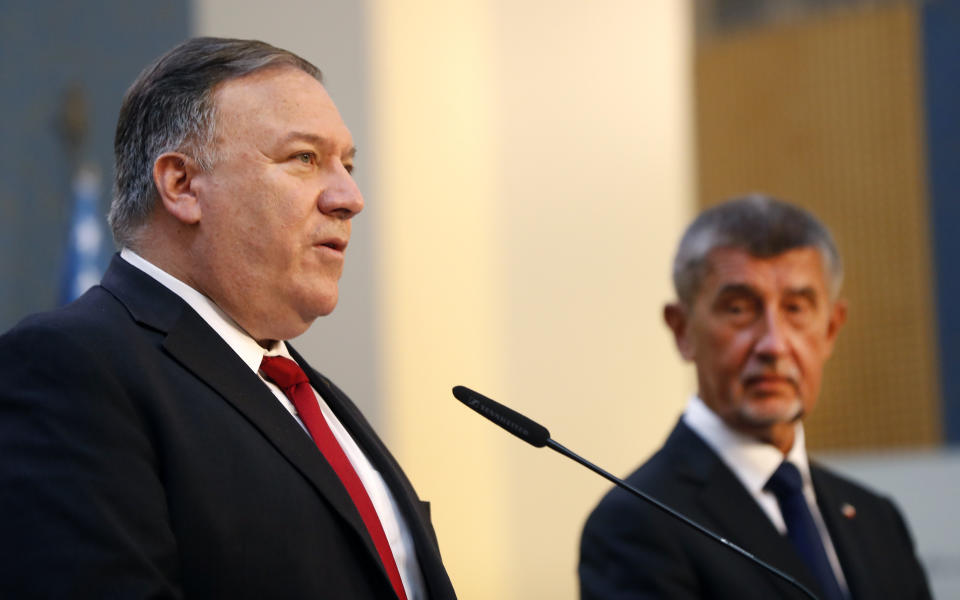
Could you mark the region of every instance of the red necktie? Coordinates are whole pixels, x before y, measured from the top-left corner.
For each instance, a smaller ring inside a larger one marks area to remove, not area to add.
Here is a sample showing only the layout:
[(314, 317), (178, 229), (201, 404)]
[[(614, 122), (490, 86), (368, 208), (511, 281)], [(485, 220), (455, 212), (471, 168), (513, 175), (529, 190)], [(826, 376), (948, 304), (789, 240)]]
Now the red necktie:
[(276, 384), (293, 403), (301, 418), (323, 456), (333, 468), (351, 497), (373, 541), (397, 596), (402, 600), (406, 600), (405, 592), (397, 566), (379, 518), (363, 484), (331, 430), (321, 411), (315, 395), (306, 375), (296, 362), (281, 356), (264, 356), (260, 368), (265, 377)]

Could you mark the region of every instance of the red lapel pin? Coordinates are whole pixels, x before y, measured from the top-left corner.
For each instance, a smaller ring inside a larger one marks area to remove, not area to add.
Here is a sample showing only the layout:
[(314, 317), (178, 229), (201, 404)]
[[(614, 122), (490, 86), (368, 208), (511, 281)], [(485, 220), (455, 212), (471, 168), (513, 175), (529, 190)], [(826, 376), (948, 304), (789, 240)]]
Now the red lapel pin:
[(841, 514), (848, 519), (853, 519), (856, 515), (856, 508), (850, 504), (845, 502), (841, 506)]

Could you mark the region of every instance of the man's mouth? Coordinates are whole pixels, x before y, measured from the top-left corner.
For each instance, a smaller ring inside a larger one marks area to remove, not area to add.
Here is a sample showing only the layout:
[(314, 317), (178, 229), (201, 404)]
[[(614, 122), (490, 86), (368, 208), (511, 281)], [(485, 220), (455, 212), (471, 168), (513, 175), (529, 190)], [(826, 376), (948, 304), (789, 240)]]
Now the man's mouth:
[(345, 251), (348, 243), (346, 239), (338, 238), (328, 238), (314, 245), (318, 247), (324, 247), (342, 253)]
[(757, 374), (749, 374), (744, 377), (742, 381), (745, 388), (763, 389), (766, 388), (780, 388), (784, 386), (788, 386), (796, 390), (797, 387), (797, 379), (789, 375), (773, 373), (759, 373)]
[(745, 383), (748, 385), (756, 383), (792, 383), (792, 379), (780, 376), (771, 376), (766, 375), (762, 376), (752, 376), (745, 379)]

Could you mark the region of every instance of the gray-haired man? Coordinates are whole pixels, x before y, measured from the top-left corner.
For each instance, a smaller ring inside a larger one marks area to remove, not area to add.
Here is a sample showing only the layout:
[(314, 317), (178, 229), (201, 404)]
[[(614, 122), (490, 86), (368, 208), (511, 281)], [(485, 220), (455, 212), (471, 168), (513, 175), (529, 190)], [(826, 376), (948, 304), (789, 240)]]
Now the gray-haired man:
[[(823, 599), (929, 598), (928, 587), (904, 521), (891, 502), (807, 460), (802, 419), (814, 408), (819, 394), (822, 371), (846, 317), (846, 304), (838, 297), (843, 277), (841, 258), (827, 229), (807, 211), (768, 197), (754, 196), (727, 202), (703, 212), (684, 232), (672, 269), (677, 300), (665, 307), (664, 316), (683, 359), (696, 365), (698, 391), (662, 448), (627, 481), (789, 574)], [(579, 572), (583, 599), (669, 598), (800, 598), (799, 592), (785, 582), (617, 488), (607, 494), (589, 518), (583, 531)]]
[(351, 401), (285, 343), (334, 308), (353, 218), (364, 206), (351, 174), (355, 151), (351, 135), (322, 84), (319, 69), (290, 52), (256, 41), (198, 38), (180, 44), (147, 68), (125, 94), (115, 140), (117, 175), (110, 220), (120, 251), (100, 284), (66, 308), (28, 318), (0, 339), (0, 586), (2, 598), (454, 598), (454, 592), (442, 564), (427, 510), (391, 455)]

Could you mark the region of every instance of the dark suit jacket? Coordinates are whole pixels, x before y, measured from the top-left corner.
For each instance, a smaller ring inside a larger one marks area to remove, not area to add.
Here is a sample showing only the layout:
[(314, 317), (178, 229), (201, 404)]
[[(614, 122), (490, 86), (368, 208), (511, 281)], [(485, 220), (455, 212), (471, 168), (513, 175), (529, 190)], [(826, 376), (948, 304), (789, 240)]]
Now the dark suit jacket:
[[(667, 599), (697, 598), (738, 599), (805, 598), (799, 591), (744, 558), (617, 487), (605, 496), (586, 523), (582, 538), (579, 571), (582, 599), (662, 598)], [(781, 536), (764, 512), (722, 460), (681, 420), (659, 452), (626, 480), (631, 484), (789, 574), (818, 594), (817, 584), (787, 538)], [(819, 506), (836, 548), (853, 599), (914, 599), (930, 597), (925, 576), (919, 564), (904, 520), (891, 502), (814, 464), (810, 468)], [(854, 506), (856, 514), (851, 517), (843, 515), (843, 504)]]
[[(0, 340), (0, 598), (396, 598), (373, 545), (345, 489), (308, 436), (262, 382), (193, 310), (159, 283), (116, 256), (101, 284), (67, 307), (27, 318)], [(443, 567), (427, 510), (388, 451), (350, 399), (294, 352), (293, 356), (386, 481), (410, 528), (430, 598), (449, 599), (456, 597)]]

